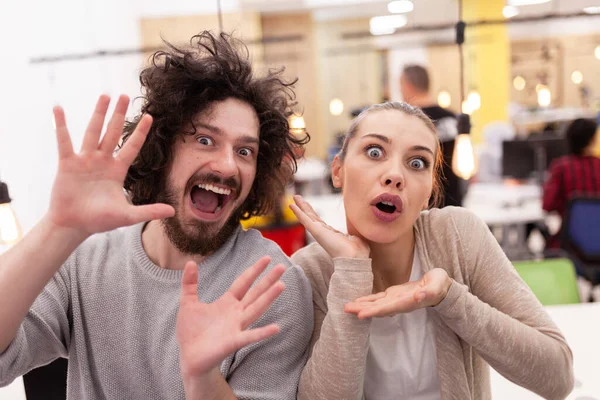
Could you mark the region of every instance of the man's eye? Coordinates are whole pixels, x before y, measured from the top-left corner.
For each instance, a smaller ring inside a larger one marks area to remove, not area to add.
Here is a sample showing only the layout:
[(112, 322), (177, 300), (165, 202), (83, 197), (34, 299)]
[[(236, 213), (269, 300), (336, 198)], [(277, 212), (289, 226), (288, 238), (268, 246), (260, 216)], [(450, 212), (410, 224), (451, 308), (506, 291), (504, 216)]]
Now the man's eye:
[(197, 139), (197, 140), (200, 144), (209, 146), (214, 144), (212, 139), (206, 136), (202, 136)]
[(243, 156), (250, 156), (252, 154), (252, 150), (248, 148), (241, 148), (238, 153)]

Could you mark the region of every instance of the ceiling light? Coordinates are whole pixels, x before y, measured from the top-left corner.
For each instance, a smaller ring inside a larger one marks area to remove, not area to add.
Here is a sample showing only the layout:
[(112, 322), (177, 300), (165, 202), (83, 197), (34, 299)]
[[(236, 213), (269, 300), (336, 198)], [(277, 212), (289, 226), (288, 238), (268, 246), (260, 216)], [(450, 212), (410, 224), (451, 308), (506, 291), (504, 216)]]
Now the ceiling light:
[(10, 205), (11, 201), (8, 191), (8, 187), (5, 183), (0, 181), (0, 245), (11, 245), (17, 242), (21, 237), (22, 233), (21, 228), (15, 214)]
[(289, 119), (289, 124), (290, 130), (294, 133), (300, 133), (305, 130), (306, 127), (305, 122), (303, 116), (298, 116), (294, 114), (292, 114)]
[(444, 90), (439, 92), (437, 99), (438, 105), (443, 108), (449, 108), (451, 104), (451, 96), (449, 92)]
[(472, 91), (468, 94), (467, 98), (470, 108), (473, 111), (480, 109), (481, 105), (481, 98), (478, 92), (476, 91)]
[(330, 101), (329, 108), (331, 114), (335, 116), (338, 116), (342, 114), (344, 109), (344, 105), (342, 101), (338, 98), (335, 98)]
[(391, 15), (372, 17), (369, 24), (370, 26), (370, 33), (373, 35), (378, 35), (389, 34), (394, 33), (396, 29), (405, 26), (407, 22), (407, 19), (405, 15), (400, 14), (398, 15)]
[(542, 87), (541, 87), (537, 94), (538, 100), (538, 104), (542, 107), (546, 107), (550, 105), (551, 103), (551, 98), (552, 100), (550, 89), (544, 86)]
[(516, 90), (521, 91), (525, 88), (526, 84), (526, 83), (525, 79), (521, 76), (516, 76), (513, 80), (513, 85)]
[(520, 6), (533, 5), (547, 3), (551, 1), (552, 0), (508, 0), (506, 5), (513, 6)]
[(414, 5), (412, 1), (408, 0), (397, 0), (395, 1), (391, 1), (388, 5), (387, 7), (389, 12), (393, 14), (397, 14), (406, 13), (413, 11), (414, 7)]
[(587, 7), (583, 8), (583, 11), (588, 14), (600, 14), (600, 6), (593, 6), (591, 7)]
[(509, 18), (511, 18), (519, 14), (519, 11), (517, 7), (513, 6), (504, 6), (502, 12), (504, 17), (508, 19)]
[(571, 76), (572, 82), (578, 85), (582, 83), (583, 79), (583, 76), (581, 72), (577, 70), (574, 70)]
[(472, 109), (471, 105), (468, 100), (464, 100), (462, 103), (461, 108), (463, 114), (466, 114), (471, 115), (474, 110)]
[(597, 46), (594, 53), (596, 58), (600, 60), (600, 46)]

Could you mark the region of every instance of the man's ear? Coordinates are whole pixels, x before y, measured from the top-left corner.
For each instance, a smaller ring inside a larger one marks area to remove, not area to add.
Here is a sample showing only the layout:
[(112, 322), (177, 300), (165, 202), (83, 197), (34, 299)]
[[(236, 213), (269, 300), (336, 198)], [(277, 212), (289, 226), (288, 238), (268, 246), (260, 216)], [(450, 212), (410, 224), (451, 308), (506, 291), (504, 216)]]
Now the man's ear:
[(343, 176), (343, 167), (342, 162), (339, 157), (339, 155), (336, 155), (333, 161), (331, 169), (332, 175), (332, 182), (334, 187), (337, 188), (342, 188)]

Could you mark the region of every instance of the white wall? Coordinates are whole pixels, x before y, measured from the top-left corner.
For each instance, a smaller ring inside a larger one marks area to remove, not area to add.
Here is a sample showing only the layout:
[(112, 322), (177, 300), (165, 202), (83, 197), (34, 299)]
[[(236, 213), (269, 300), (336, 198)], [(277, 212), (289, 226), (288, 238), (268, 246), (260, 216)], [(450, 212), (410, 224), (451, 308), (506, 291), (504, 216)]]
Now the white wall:
[(401, 73), (405, 65), (412, 64), (417, 64), (427, 66), (428, 64), (427, 49), (424, 47), (413, 47), (411, 48), (397, 48), (393, 49), (388, 52), (388, 65), (390, 100), (397, 101), (401, 101), (402, 97), (399, 86), (400, 78)]
[(33, 57), (86, 53), (104, 49), (138, 48), (140, 42), (138, 19), (135, 3), (112, 0), (95, 1), (57, 0), (52, 2), (34, 0), (28, 3), (16, 2), (2, 6), (0, 17), (0, 37), (2, 41), (0, 87), (0, 178), (8, 184), (14, 208), (24, 230), (29, 230), (47, 209), (52, 184), (57, 166), (56, 148), (52, 116), (53, 104), (61, 104), (65, 109), (74, 145), (78, 150), (89, 117), (99, 94), (108, 93), (115, 97), (122, 92), (134, 97), (140, 94), (137, 76), (142, 61), (139, 55), (103, 58), (43, 64), (32, 64), (28, 61)]

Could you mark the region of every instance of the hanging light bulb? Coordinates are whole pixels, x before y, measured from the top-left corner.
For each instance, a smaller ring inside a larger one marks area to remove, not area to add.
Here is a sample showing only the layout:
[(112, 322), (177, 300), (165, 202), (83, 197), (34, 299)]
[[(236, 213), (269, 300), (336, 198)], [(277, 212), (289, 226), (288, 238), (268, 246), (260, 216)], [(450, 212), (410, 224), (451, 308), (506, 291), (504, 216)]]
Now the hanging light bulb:
[(338, 116), (342, 114), (344, 109), (344, 105), (341, 99), (337, 98), (335, 98), (330, 101), (329, 108), (331, 114), (335, 116)]
[(582, 83), (583, 79), (583, 75), (580, 71), (576, 70), (574, 70), (571, 76), (572, 82), (578, 85)]
[(597, 46), (595, 49), (594, 53), (595, 55), (595, 59), (596, 57), (599, 61), (600, 59), (600, 46)]
[(548, 107), (551, 103), (552, 98), (551, 93), (548, 87), (547, 87), (543, 85), (542, 84), (537, 93), (538, 102), (539, 106), (544, 107)]
[(11, 245), (15, 243), (20, 239), (22, 234), (20, 225), (10, 205), (11, 200), (9, 196), (7, 185), (3, 182), (0, 181), (0, 244), (5, 245)]
[(481, 106), (481, 98), (478, 92), (476, 91), (472, 91), (468, 94), (467, 99), (471, 112), (478, 110)]
[(464, 100), (461, 105), (461, 110), (463, 114), (471, 115), (472, 114), (473, 110), (471, 107), (471, 105), (468, 100)]
[(300, 133), (304, 131), (306, 127), (305, 122), (303, 116), (298, 116), (294, 114), (293, 114), (289, 117), (289, 121), (290, 131), (293, 133)]
[(437, 99), (438, 105), (443, 108), (449, 108), (451, 104), (451, 96), (449, 92), (444, 90), (439, 92)]
[(521, 76), (516, 76), (513, 80), (513, 85), (516, 90), (521, 91), (525, 88), (526, 84), (526, 83), (525, 79)]
[(455, 175), (463, 179), (468, 180), (476, 174), (477, 170), (477, 163), (470, 136), (470, 119), (468, 114), (462, 114), (458, 116), (458, 135), (455, 140), (454, 149), (452, 159), (452, 169)]

